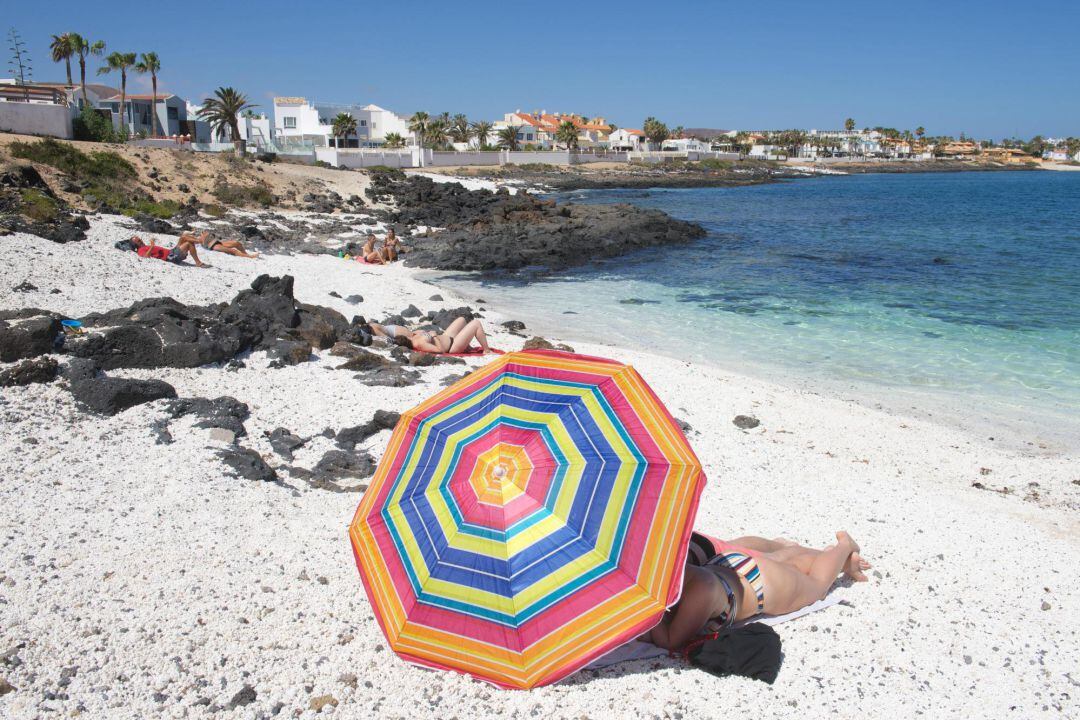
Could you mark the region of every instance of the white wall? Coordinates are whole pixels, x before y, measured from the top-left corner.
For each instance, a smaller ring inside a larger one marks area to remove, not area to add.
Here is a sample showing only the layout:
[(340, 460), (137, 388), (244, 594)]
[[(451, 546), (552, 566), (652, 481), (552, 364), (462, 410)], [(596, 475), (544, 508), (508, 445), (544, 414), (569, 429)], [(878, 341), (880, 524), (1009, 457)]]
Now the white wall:
[(73, 138), (71, 108), (62, 105), (38, 104), (0, 101), (0, 131), (24, 134), (47, 136), (68, 139)]
[(335, 167), (342, 166), (349, 168), (361, 168), (381, 165), (396, 168), (416, 167), (414, 153), (410, 150), (390, 150), (386, 151), (367, 149), (342, 149), (317, 147), (314, 151), (316, 160), (327, 162)]

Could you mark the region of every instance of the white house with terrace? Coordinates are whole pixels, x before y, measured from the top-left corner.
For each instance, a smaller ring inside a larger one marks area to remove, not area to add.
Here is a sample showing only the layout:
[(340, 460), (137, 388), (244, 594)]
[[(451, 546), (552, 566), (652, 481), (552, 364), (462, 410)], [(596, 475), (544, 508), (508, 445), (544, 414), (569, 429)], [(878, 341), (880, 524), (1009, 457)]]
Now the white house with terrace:
[[(381, 147), (385, 144), (387, 135), (397, 133), (410, 145), (414, 138), (407, 119), (374, 104), (362, 105), (310, 102), (305, 97), (275, 97), (274, 103), (273, 135), (276, 143), (283, 146), (296, 145), (308, 147), (337, 147), (339, 143), (342, 148)], [(356, 132), (343, 139), (334, 136), (332, 128), (333, 119), (340, 113), (346, 113), (357, 120)]]

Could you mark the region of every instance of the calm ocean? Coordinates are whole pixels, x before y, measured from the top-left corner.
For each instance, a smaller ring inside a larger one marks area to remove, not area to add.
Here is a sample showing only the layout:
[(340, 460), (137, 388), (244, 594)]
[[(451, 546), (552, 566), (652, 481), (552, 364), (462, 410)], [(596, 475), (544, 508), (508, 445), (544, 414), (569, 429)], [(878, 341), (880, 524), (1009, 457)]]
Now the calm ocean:
[(761, 369), (801, 378), (902, 389), (993, 404), (1037, 415), (1080, 416), (1080, 172), (1004, 172), (986, 173), (875, 175), (829, 177), (742, 188), (574, 192), (559, 199), (590, 203), (630, 202), (705, 225), (709, 236), (691, 245), (648, 251), (531, 282), (493, 281), (457, 276), (443, 282), (514, 312), (534, 331), (652, 349), (689, 360), (705, 360), (742, 372)]

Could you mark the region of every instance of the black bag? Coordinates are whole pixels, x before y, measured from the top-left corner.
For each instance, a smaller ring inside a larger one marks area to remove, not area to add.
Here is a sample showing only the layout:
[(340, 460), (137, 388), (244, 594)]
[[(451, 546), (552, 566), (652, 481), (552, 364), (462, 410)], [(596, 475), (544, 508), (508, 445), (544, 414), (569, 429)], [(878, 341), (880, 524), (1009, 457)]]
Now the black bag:
[(738, 675), (755, 679), (771, 684), (776, 680), (782, 660), (781, 639), (772, 627), (759, 623), (752, 623), (736, 629), (729, 629), (692, 643), (686, 650), (687, 659), (695, 666), (717, 676)]
[(116, 249), (126, 251), (132, 251), (136, 250), (135, 244), (129, 240), (120, 240), (115, 243), (114, 246)]

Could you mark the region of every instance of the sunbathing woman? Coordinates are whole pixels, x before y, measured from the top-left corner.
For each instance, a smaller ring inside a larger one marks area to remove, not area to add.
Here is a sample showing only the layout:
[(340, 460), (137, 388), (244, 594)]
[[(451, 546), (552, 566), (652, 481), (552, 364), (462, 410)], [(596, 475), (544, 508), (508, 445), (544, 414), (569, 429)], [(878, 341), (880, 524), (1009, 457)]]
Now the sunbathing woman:
[(369, 235), (356, 259), (371, 264), (384, 264), (385, 260), (381, 251), (375, 249), (375, 245), (377, 238), (372, 232)]
[(140, 257), (149, 257), (175, 263), (180, 265), (190, 255), (197, 267), (210, 267), (199, 259), (196, 247), (197, 243), (191, 238), (186, 239), (182, 234), (174, 248), (168, 248), (156, 245), (156, 241), (151, 238), (148, 244), (137, 236), (133, 236), (130, 241)]
[(210, 238), (208, 231), (204, 231), (199, 236), (195, 236), (185, 233), (180, 236), (181, 240), (189, 240), (205, 246), (207, 250), (215, 251), (235, 256), (253, 259), (258, 257), (258, 253), (249, 253), (244, 246), (239, 240), (222, 240), (214, 238)]
[(479, 344), (483, 353), (490, 352), (485, 332), (479, 319), (468, 321), (461, 317), (457, 317), (442, 334), (429, 331), (411, 331), (400, 325), (381, 325), (374, 323), (369, 324), (374, 335), (390, 338), (394, 343), (420, 352), (433, 353), (460, 353), (467, 352), (471, 342), (475, 338)]
[(837, 543), (822, 550), (806, 548), (787, 541), (747, 537), (720, 544), (719, 553), (700, 566), (686, 565), (681, 600), (644, 638), (668, 650), (680, 650), (712, 621), (724, 627), (760, 614), (781, 615), (793, 612), (824, 598), (840, 573), (857, 582), (867, 581), (864, 571), (871, 565), (861, 558), (859, 547), (846, 531), (836, 532)]
[(383, 247), (381, 252), (386, 262), (391, 262), (397, 260), (400, 241), (397, 237), (395, 232), (391, 227), (385, 237)]

